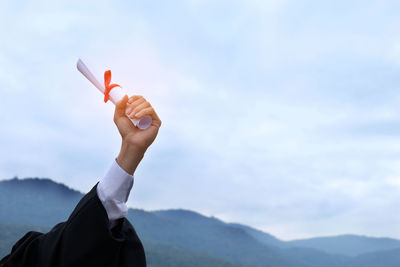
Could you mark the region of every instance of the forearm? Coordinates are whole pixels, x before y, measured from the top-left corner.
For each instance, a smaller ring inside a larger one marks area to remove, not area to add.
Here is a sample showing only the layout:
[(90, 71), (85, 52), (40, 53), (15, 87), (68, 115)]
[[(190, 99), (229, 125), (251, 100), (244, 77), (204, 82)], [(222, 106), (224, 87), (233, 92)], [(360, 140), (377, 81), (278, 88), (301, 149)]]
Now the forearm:
[(133, 175), (136, 169), (143, 157), (146, 150), (138, 146), (125, 141), (122, 142), (122, 143), (120, 152), (116, 159), (117, 162), (122, 169), (131, 175)]
[(133, 185), (134, 179), (133, 175), (144, 154), (144, 150), (133, 144), (123, 141), (121, 147), (120, 153), (111, 166), (103, 178), (101, 179), (97, 188), (98, 196), (106, 210), (112, 227), (115, 223), (115, 220), (119, 218), (125, 217), (128, 209), (126, 203), (131, 189)]

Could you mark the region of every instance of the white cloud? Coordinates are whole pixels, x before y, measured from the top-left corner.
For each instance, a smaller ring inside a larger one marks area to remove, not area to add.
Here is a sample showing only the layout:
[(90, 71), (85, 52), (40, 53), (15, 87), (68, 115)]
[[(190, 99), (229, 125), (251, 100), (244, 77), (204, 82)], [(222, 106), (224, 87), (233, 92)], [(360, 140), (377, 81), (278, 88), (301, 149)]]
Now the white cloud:
[[(3, 125), (0, 135), (0, 175), (4, 178), (15, 176), (48, 176), (85, 192), (101, 177), (119, 149), (119, 137), (112, 122), (113, 105), (102, 103), (101, 96), (75, 69), (76, 58), (83, 57), (99, 77), (106, 67), (113, 71), (113, 79), (134, 93), (144, 95), (156, 109), (164, 123), (158, 138), (137, 170), (135, 186), (129, 205), (149, 209), (182, 207), (261, 228), (286, 239), (329, 234), (352, 233), (399, 237), (396, 224), (400, 219), (396, 214), (399, 170), (398, 165), (399, 101), (396, 26), (400, 22), (396, 15), (399, 8), (395, 2), (336, 2), (330, 5), (322, 2), (270, 1), (197, 1), (163, 4), (99, 2), (41, 1), (27, 4), (8, 2), (2, 12), (1, 29), (9, 38), (0, 43), (0, 72), (1, 92), (6, 101), (0, 107)], [(385, 220), (377, 220), (374, 212)]]

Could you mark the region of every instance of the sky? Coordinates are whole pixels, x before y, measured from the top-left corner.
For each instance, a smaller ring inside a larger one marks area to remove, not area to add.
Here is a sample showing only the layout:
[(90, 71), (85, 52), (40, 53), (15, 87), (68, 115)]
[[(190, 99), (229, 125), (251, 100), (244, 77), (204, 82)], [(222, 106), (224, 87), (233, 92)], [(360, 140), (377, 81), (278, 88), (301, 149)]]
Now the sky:
[(399, 1), (291, 1), (287, 0), (205, 1), (53, 1), (47, 0), (25, 1), (0, 1), (0, 90), (1, 94), (0, 179), (32, 177), (47, 177), (84, 192), (88, 191), (105, 173), (119, 152), (121, 139), (112, 119), (114, 108), (111, 103), (104, 104), (101, 94), (76, 70), (76, 60), (81, 57), (100, 80), (105, 69), (112, 69), (113, 80), (129, 90), (130, 94), (143, 95), (152, 105), (163, 122), (157, 138), (146, 154), (135, 173), (135, 183), (128, 203), (130, 207), (151, 210), (183, 208), (192, 210), (230, 222), (243, 223), (272, 234), (284, 240), (351, 233), (371, 236), (400, 238), (400, 74)]

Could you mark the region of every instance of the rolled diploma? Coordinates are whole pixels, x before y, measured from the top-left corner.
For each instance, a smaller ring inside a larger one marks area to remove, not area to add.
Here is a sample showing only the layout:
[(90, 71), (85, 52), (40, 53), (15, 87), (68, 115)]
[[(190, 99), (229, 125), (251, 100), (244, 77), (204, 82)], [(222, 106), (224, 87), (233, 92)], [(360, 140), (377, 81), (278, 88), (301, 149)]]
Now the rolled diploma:
[[(92, 83), (104, 96), (105, 87), (98, 82), (98, 81), (83, 62), (81, 59), (78, 59), (77, 65), (77, 69)], [(119, 101), (127, 94), (126, 90), (120, 87), (114, 87), (110, 92), (109, 94), (111, 102), (115, 105), (115, 104)], [(133, 119), (128, 117), (136, 127), (143, 130), (148, 128), (151, 124), (152, 120), (151, 116), (147, 115), (142, 118), (138, 119)]]

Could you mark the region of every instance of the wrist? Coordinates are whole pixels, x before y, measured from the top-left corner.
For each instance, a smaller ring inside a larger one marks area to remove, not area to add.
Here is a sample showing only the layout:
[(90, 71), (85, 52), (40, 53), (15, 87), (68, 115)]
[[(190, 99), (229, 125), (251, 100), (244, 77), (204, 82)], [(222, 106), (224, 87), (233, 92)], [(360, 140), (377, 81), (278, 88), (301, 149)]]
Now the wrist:
[(132, 176), (136, 169), (143, 157), (145, 152), (146, 151), (137, 146), (123, 141), (122, 143), (120, 152), (116, 159), (118, 165), (128, 173)]

